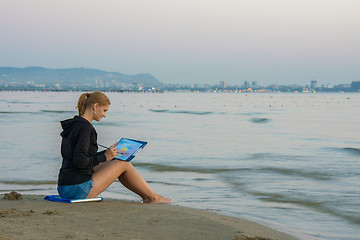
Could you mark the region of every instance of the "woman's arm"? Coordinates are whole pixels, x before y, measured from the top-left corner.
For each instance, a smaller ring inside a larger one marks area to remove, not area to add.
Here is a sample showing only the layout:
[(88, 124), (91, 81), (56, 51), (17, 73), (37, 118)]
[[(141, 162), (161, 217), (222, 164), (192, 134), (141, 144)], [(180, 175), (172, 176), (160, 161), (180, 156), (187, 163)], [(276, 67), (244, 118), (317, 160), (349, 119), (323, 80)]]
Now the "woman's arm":
[(89, 125), (85, 125), (80, 128), (78, 135), (78, 140), (75, 146), (74, 150), (73, 159), (73, 163), (76, 168), (91, 168), (97, 165), (101, 162), (105, 162), (107, 159), (105, 155), (105, 151), (103, 154), (99, 153), (100, 154), (95, 153), (94, 155), (90, 155), (89, 152), (89, 148), (92, 147), (97, 148), (96, 146), (92, 146), (91, 141), (91, 136), (92, 138), (95, 134), (94, 130), (90, 124)]

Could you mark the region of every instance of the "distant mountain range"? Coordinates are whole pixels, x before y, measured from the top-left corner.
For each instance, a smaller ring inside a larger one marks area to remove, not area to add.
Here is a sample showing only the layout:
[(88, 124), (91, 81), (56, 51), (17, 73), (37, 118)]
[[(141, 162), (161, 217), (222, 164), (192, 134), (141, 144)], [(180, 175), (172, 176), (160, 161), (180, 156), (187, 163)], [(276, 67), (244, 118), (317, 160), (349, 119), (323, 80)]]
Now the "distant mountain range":
[(12, 67), (0, 67), (0, 85), (9, 84), (40, 84), (50, 86), (50, 85), (65, 86), (78, 86), (101, 87), (119, 87), (138, 86), (140, 85), (144, 87), (158, 87), (162, 86), (162, 83), (158, 81), (155, 77), (150, 74), (144, 74), (128, 75), (116, 72), (109, 72), (95, 69), (85, 68), (76, 68), (54, 69), (39, 67), (16, 68)]

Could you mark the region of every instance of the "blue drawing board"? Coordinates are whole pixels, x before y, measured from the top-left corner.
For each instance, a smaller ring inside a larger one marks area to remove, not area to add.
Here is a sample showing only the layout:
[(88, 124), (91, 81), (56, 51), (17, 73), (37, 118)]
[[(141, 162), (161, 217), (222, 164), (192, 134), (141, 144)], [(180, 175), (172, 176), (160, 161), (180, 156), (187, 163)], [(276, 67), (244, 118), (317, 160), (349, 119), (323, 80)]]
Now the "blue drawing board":
[(125, 138), (121, 138), (116, 147), (118, 154), (115, 155), (115, 159), (126, 161), (130, 161), (146, 146), (147, 142), (136, 140)]

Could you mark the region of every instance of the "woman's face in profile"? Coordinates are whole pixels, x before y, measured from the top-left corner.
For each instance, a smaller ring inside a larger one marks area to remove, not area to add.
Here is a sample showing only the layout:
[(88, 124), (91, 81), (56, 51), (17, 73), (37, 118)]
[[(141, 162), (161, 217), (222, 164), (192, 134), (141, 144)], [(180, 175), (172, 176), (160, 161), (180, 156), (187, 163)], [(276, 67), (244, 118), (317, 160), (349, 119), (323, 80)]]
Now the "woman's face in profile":
[(93, 116), (94, 120), (99, 122), (103, 117), (106, 117), (106, 112), (108, 111), (109, 107), (109, 105), (97, 105), (95, 108), (94, 114)]

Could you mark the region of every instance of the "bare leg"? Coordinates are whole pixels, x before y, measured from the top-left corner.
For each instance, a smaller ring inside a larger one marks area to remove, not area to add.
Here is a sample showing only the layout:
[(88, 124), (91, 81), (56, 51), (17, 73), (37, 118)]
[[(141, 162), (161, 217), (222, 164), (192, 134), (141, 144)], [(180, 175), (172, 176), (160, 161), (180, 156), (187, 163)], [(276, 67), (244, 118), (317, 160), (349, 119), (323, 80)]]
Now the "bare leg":
[(136, 170), (131, 163), (117, 160), (115, 160), (108, 162), (104, 163), (94, 168), (95, 171), (92, 177), (93, 187), (89, 193), (88, 198), (92, 198), (96, 196), (105, 190), (113, 183), (117, 177), (121, 183), (130, 190), (142, 197), (144, 203), (172, 203), (172, 200), (164, 197), (154, 192), (142, 177)]
[(147, 183), (137, 171), (133, 166), (131, 163), (130, 165), (126, 172), (119, 176), (118, 178), (121, 183), (130, 190), (142, 197), (144, 203), (172, 203), (172, 200), (164, 197), (154, 192)]

